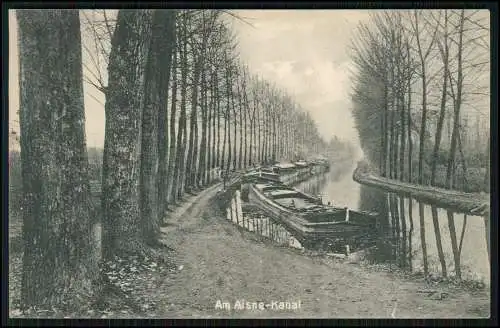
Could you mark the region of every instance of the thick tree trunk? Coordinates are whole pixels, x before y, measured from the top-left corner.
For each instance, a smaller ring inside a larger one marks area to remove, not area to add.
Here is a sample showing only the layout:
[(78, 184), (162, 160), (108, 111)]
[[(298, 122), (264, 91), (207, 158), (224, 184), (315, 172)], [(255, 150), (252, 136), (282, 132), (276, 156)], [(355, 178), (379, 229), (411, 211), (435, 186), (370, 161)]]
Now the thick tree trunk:
[(23, 208), (23, 231), (24, 249), (21, 288), (21, 301), (23, 310), (28, 308), (74, 310), (81, 309), (93, 294), (93, 282), (98, 273), (97, 263), (99, 254), (93, 251), (92, 231), (91, 198), (88, 177), (88, 162), (85, 138), (85, 118), (84, 114), (80, 22), (77, 10), (37, 10), (17, 10), (19, 34), (20, 80), (20, 112), (22, 176), (24, 200)]
[(119, 253), (125, 253), (139, 251), (143, 240), (140, 235), (141, 227), (139, 204), (139, 176), (141, 145), (141, 130), (142, 112), (144, 104), (144, 89), (145, 67), (151, 33), (152, 11), (148, 10), (119, 10), (117, 24), (112, 40), (109, 62), (109, 81), (106, 94), (106, 103), (105, 107), (106, 117), (105, 137), (103, 161), (103, 180), (102, 194), (104, 217), (103, 226), (104, 230), (103, 247), (107, 258)]

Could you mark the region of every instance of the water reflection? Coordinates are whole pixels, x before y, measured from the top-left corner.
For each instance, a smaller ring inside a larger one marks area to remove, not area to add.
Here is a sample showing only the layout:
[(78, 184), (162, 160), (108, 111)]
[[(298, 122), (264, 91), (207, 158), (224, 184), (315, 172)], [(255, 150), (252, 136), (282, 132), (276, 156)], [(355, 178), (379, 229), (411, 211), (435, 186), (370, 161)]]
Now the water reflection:
[[(448, 213), (445, 209), (435, 208), (436, 222), (434, 223), (431, 205), (424, 204), (420, 205), (416, 200), (399, 197), (393, 194), (381, 193), (376, 190), (372, 190), (373, 193), (379, 193), (379, 200), (385, 204), (387, 209), (384, 216), (386, 220), (379, 245), (373, 249), (368, 258), (376, 262), (389, 262), (410, 270), (424, 272), (424, 265), (427, 265), (427, 272), (433, 274), (452, 276), (460, 275), (462, 279), (482, 280), (488, 284), (490, 278), (490, 269), (484, 233), (484, 221), (482, 217), (465, 216), (462, 214)], [(450, 221), (447, 219), (450, 214)], [(421, 245), (425, 245), (425, 250)]]
[[(409, 270), (424, 272), (424, 262), (426, 262), (429, 273), (442, 275), (443, 271), (449, 276), (456, 276), (455, 262), (463, 279), (483, 280), (487, 284), (490, 279), (490, 268), (485, 237), (485, 223), (483, 217), (471, 216), (449, 212), (440, 208), (435, 208), (435, 225), (431, 206), (423, 203), (420, 210), (419, 204), (416, 200), (400, 197), (394, 194), (385, 193), (373, 188), (362, 186), (353, 181), (351, 174), (354, 168), (354, 164), (348, 174), (334, 175), (328, 175), (325, 179), (317, 178), (319, 190), (311, 189), (323, 196), (324, 201), (331, 201), (333, 205), (347, 206), (351, 208), (379, 212), (381, 216), (380, 234), (375, 247), (371, 248), (365, 252), (366, 259), (373, 262), (387, 262)], [(316, 188), (308, 185), (309, 181), (298, 188)], [(422, 240), (425, 240), (425, 246), (426, 256), (423, 255)]]

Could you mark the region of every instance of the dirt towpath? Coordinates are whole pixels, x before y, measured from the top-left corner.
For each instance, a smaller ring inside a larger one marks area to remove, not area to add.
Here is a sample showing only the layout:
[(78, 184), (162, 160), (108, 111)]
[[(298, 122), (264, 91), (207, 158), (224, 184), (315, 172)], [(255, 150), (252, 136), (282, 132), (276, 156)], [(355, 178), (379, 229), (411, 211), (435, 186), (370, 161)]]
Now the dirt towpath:
[[(174, 318), (268, 318), (272, 317), (331, 318), (458, 318), (489, 316), (489, 296), (486, 291), (468, 292), (449, 287), (428, 286), (422, 281), (411, 280), (397, 275), (378, 271), (347, 260), (308, 257), (295, 250), (276, 246), (258, 236), (237, 227), (224, 219), (214, 205), (214, 196), (221, 187), (218, 183), (194, 197), (169, 219), (169, 226), (163, 228), (163, 243), (174, 250), (177, 269), (171, 270), (151, 292), (150, 296), (158, 305), (151, 316)], [(265, 308), (239, 309), (234, 307), (244, 302), (269, 304)], [(293, 302), (301, 307), (294, 309), (282, 309), (279, 302), (290, 302), (289, 307), (293, 307)], [(218, 300), (224, 308), (217, 308)]]

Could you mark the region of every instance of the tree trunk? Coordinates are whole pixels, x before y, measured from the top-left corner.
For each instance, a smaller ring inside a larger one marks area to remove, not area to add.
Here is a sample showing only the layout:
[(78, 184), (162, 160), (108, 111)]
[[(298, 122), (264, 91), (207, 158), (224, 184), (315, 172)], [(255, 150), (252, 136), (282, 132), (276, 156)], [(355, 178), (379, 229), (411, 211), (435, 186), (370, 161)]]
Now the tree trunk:
[(173, 201), (175, 202), (182, 197), (184, 190), (185, 162), (186, 130), (186, 113), (187, 91), (187, 77), (188, 73), (187, 50), (187, 42), (186, 38), (187, 32), (187, 17), (184, 17), (182, 39), (183, 44), (181, 45), (182, 50), (180, 54), (181, 60), (181, 95), (180, 114), (178, 128), (174, 172), (173, 195)]
[[(165, 185), (159, 184), (160, 179), (166, 179), (165, 170), (161, 171), (163, 176), (159, 177), (159, 147), (162, 146), (162, 167), (166, 168), (165, 159), (166, 155), (165, 134), (164, 126), (166, 122), (165, 117), (167, 107), (168, 87), (168, 82), (170, 71), (170, 59), (172, 48), (172, 37), (167, 40), (168, 35), (172, 36), (175, 22), (171, 11), (161, 10), (156, 10), (153, 16), (152, 35), (146, 69), (145, 82), (145, 103), (142, 116), (142, 139), (140, 165), (140, 203), (143, 237), (146, 242), (154, 245), (160, 233), (160, 222), (163, 212), (159, 212), (160, 204), (164, 202), (158, 195), (163, 194)], [(160, 129), (163, 131), (160, 140)]]
[[(447, 28), (447, 13), (445, 13), (445, 21), (444, 50), (441, 50), (444, 68), (444, 75), (441, 99), (441, 106), (437, 126), (431, 166), (431, 179), (430, 183), (433, 187), (435, 183), (438, 156), (442, 134), (442, 130), (446, 108), (447, 87), (448, 73), (448, 53)], [(431, 206), (433, 224), (435, 229), (437, 249), (442, 269), (443, 276), (447, 277), (447, 269), (443, 250), (441, 244), (441, 237), (437, 209), (435, 205)], [(450, 211), (448, 212), (448, 221), (450, 217)], [(453, 216), (452, 212), (451, 216)]]
[(253, 112), (250, 121), (250, 138), (249, 145), (248, 162), (248, 166), (254, 165), (253, 164), (253, 160), (254, 162), (253, 156), (253, 152), (254, 132), (255, 112)]
[(257, 111), (257, 116), (256, 120), (257, 130), (258, 141), (256, 149), (257, 152), (256, 157), (258, 158), (258, 162), (260, 166), (262, 163), (262, 140), (261, 135), (262, 137), (261, 124), (261, 120), (260, 116), (261, 108), (258, 108)]
[(213, 178), (211, 174), (214, 167), (215, 140), (215, 134), (214, 136), (215, 128), (215, 114), (214, 85), (215, 81), (214, 80), (215, 76), (211, 75), (210, 80), (210, 92), (207, 123), (208, 124), (207, 129), (208, 136), (207, 141), (205, 146), (207, 150), (207, 168), (208, 178), (206, 175), (204, 183), (205, 185), (210, 183)]
[(444, 49), (440, 48), (444, 67), (443, 78), (443, 82), (441, 98), (440, 114), (438, 119), (433, 152), (431, 166), (431, 185), (435, 185), (436, 172), (438, 155), (441, 141), (444, 122), (446, 110), (446, 102), (448, 90), (447, 91), (448, 73), (448, 59), (449, 55), (448, 46), (448, 36), (447, 27), (448, 17), (446, 9), (445, 12), (445, 19), (444, 26), (445, 30), (444, 35)]
[(98, 271), (97, 265), (98, 255), (93, 250), (91, 235), (93, 219), (91, 215), (92, 204), (88, 176), (88, 161), (85, 138), (85, 118), (84, 114), (80, 22), (77, 10), (48, 10), (17, 10), (19, 34), (21, 158), (24, 201), (23, 208), (23, 231), (24, 249), (21, 288), (21, 301), (23, 310), (28, 308), (75, 310), (80, 309), (92, 297), (94, 280)]
[[(211, 146), (210, 165), (210, 169), (215, 169), (217, 166), (216, 158), (218, 149), (217, 150), (216, 139), (217, 109), (217, 105), (216, 101), (218, 96), (217, 85), (216, 86), (217, 80), (217, 76), (214, 76), (212, 83), (211, 100), (210, 108), (211, 108), (211, 138), (209, 138), (209, 146)], [(212, 182), (211, 180), (208, 182)]]
[(245, 167), (247, 167), (248, 163), (248, 126), (247, 122), (249, 106), (246, 85), (246, 75), (244, 75), (244, 82), (243, 86), (244, 98), (244, 105), (245, 103), (244, 112), (244, 146), (243, 165)]
[(119, 10), (117, 24), (112, 40), (109, 62), (109, 81), (106, 94), (106, 103), (105, 107), (106, 119), (105, 136), (103, 162), (103, 178), (102, 197), (104, 216), (103, 228), (104, 232), (103, 247), (107, 259), (117, 254), (140, 251), (142, 242), (140, 213), (139, 204), (139, 180), (141, 128), (142, 114), (144, 103), (144, 85), (146, 60), (149, 48), (149, 41), (151, 33), (152, 11), (148, 10)]
[(237, 159), (239, 155), (237, 152), (237, 141), (236, 137), (237, 133), (237, 115), (235, 101), (235, 97), (234, 92), (231, 96), (231, 102), (233, 117), (234, 117), (233, 122), (233, 137), (234, 142), (233, 153), (234, 153), (233, 158), (233, 170), (237, 170)]
[(389, 111), (388, 106), (389, 108), (387, 77), (384, 82), (384, 112), (382, 116), (382, 126), (381, 124), (382, 130), (381, 129), (382, 137), (382, 148), (380, 160), (381, 172), (381, 176), (386, 177), (387, 175), (388, 153), (387, 155), (388, 149), (388, 130), (389, 132), (388, 125)]
[(162, 33), (161, 37), (153, 41), (160, 43), (158, 57), (161, 58), (159, 70), (160, 82), (159, 81), (160, 104), (158, 120), (158, 158), (159, 163), (158, 172), (158, 212), (161, 220), (165, 217), (167, 208), (168, 194), (168, 170), (169, 164), (168, 157), (168, 134), (167, 130), (168, 124), (167, 118), (168, 106), (168, 89), (172, 67), (172, 58), (175, 51), (176, 39), (176, 33), (175, 26), (176, 14), (175, 10), (158, 10), (155, 14), (161, 17), (161, 29)]
[(268, 134), (269, 128), (268, 130), (269, 123), (268, 110), (269, 109), (265, 110), (265, 115), (263, 115), (264, 123), (263, 140), (262, 159), (263, 163), (266, 164), (268, 163)]
[[(214, 83), (217, 83), (216, 88), (216, 106), (217, 132), (217, 141), (216, 162), (216, 166), (220, 168), (222, 164), (223, 166), (223, 158), (221, 162), (221, 158), (220, 137), (220, 121), (221, 117), (220, 108), (220, 91), (218, 82), (218, 78), (216, 78), (216, 82)], [(226, 128), (224, 125), (224, 132)], [(224, 140), (224, 145), (225, 143), (225, 138)]]
[(237, 86), (238, 84), (238, 93), (239, 115), (239, 133), (240, 137), (239, 140), (238, 165), (238, 169), (240, 170), (242, 169), (243, 151), (243, 114), (244, 110), (243, 106), (242, 95), (244, 91), (242, 87), (242, 85), (241, 81), (238, 81)]
[[(413, 173), (412, 166), (413, 156), (412, 158), (413, 150), (413, 146), (412, 137), (411, 110), (412, 100), (411, 75), (407, 82), (407, 128), (408, 150), (408, 176), (407, 181), (412, 184), (413, 178)], [(410, 270), (414, 269), (413, 268), (412, 260), (413, 256), (412, 251), (412, 239), (414, 230), (413, 211), (413, 199), (409, 196), (409, 205), (408, 209), (409, 213), (410, 228), (409, 233), (409, 262)], [(427, 272), (427, 262), (428, 261), (424, 260), (425, 266), (425, 275)], [(410, 52), (408, 42), (407, 44), (407, 54), (411, 53)], [(423, 254), (425, 260), (427, 256), (426, 250)], [(424, 250), (424, 247), (421, 248)], [(425, 230), (424, 235), (425, 237)]]
[[(201, 182), (196, 178), (198, 178), (198, 174), (202, 168), (197, 165), (198, 164), (200, 154), (199, 153), (199, 131), (198, 116), (195, 117), (196, 123), (194, 127), (194, 139), (192, 159), (192, 181), (193, 179), (192, 185), (195, 190), (200, 188), (200, 184)], [(203, 106), (203, 103), (200, 105)]]
[(427, 119), (427, 81), (425, 73), (425, 69), (423, 66), (422, 81), (422, 114), (420, 131), (419, 138), (419, 143), (418, 166), (418, 184), (424, 184), (424, 174), (423, 170), (425, 147), (425, 139)]
[(167, 190), (167, 195), (168, 203), (175, 203), (175, 183), (174, 166), (176, 158), (176, 121), (177, 87), (178, 82), (177, 71), (177, 52), (175, 48), (173, 51), (172, 74), (172, 95), (170, 115), (170, 119), (169, 152), (168, 160), (167, 183), (168, 181)]
[(227, 134), (228, 146), (227, 162), (225, 166), (225, 171), (229, 173), (231, 162), (232, 151), (231, 144), (231, 108), (230, 99), (232, 98), (231, 81), (231, 77), (230, 68), (227, 68), (226, 83), (227, 95), (226, 99), (227, 103), (226, 102), (225, 121), (225, 127), (227, 124), (227, 131), (225, 131), (225, 138)]
[(206, 96), (205, 73), (201, 73), (203, 74), (202, 81), (202, 109), (201, 107), (202, 113), (202, 130), (201, 143), (199, 155), (199, 162), (198, 181), (203, 184), (205, 184), (205, 173), (206, 169), (205, 169), (207, 157), (207, 122), (208, 124), (207, 114), (208, 110), (206, 102)]
[[(452, 180), (452, 171), (454, 174), (455, 158), (456, 156), (457, 140), (459, 136), (460, 114), (462, 96), (463, 78), (462, 65), (463, 37), (464, 15), (464, 10), (462, 10), (461, 15), (459, 32), (458, 53), (457, 94), (454, 103), (454, 121), (452, 135), (450, 154), (448, 159), (448, 163), (446, 177), (446, 185), (452, 189), (452, 184), (450, 180)], [(460, 258), (457, 241), (453, 212), (448, 211), (447, 215), (451, 241), (455, 264), (455, 270), (457, 278), (461, 280)]]
[(189, 141), (187, 157), (186, 164), (187, 179), (186, 186), (186, 190), (190, 193), (192, 188), (196, 188), (196, 173), (194, 167), (195, 163), (194, 159), (195, 153), (194, 154), (195, 143), (197, 143), (197, 140), (195, 140), (195, 130), (197, 127), (198, 91), (203, 66), (201, 58), (197, 58), (194, 67), (194, 75), (192, 88), (191, 93), (191, 107), (190, 122)]
[(276, 114), (274, 114), (272, 119), (273, 125), (273, 149), (273, 153), (271, 157), (274, 163), (275, 161), (276, 163), (276, 158), (278, 150), (277, 149), (276, 129)]

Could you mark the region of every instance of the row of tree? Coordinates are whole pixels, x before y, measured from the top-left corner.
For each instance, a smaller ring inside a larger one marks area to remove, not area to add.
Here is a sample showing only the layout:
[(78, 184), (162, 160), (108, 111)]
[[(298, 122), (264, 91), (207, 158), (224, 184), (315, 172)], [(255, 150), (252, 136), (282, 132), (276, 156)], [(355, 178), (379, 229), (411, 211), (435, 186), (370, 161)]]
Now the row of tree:
[[(156, 245), (168, 208), (180, 201), (185, 194), (207, 186), (212, 182), (218, 167), (226, 172), (274, 161), (318, 154), (334, 144), (323, 141), (311, 117), (282, 90), (254, 75), (238, 59), (235, 40), (228, 24), (230, 13), (213, 10), (159, 10), (120, 10), (113, 16), (104, 12), (79, 15), (79, 10), (18, 10), (17, 15), (19, 35), (21, 96), (20, 111), (22, 174), (24, 196), (23, 211), (23, 237), (25, 244), (22, 285), (22, 303), (24, 307), (78, 305), (94, 292), (100, 254), (96, 254), (92, 232), (97, 217), (92, 214), (85, 132), (83, 86), (84, 80), (104, 94), (106, 115), (101, 198), (103, 235), (102, 242), (104, 259), (131, 254), (148, 254), (150, 247)], [(91, 44), (81, 38), (81, 20), (83, 30), (91, 33)], [(92, 64), (82, 63), (82, 45)]]
[[(468, 184), (467, 150), (473, 152), (472, 146), (466, 150), (463, 146), (466, 131), (463, 113), (489, 112), (489, 17), (487, 12), (475, 10), (413, 10), (375, 13), (368, 24), (361, 24), (357, 37), (353, 43), (353, 59), (357, 67), (355, 86), (352, 96), (355, 118), (364, 151), (370, 161), (375, 164), (381, 176), (408, 182), (463, 190)], [(480, 179), (489, 186), (489, 135), (477, 132), (475, 155), (482, 154), (482, 168), (487, 173)], [(452, 212), (448, 212), (448, 221), (455, 264), (455, 274), (460, 277), (460, 258), (461, 242), (457, 240)], [(390, 195), (388, 204), (397, 227), (401, 221), (402, 234), (406, 232), (406, 223), (403, 198), (399, 203)], [(442, 247), (437, 208), (433, 205), (432, 212), (437, 248), (443, 275), (447, 276), (447, 268)], [(424, 204), (419, 204), (420, 228), (425, 275), (428, 271), (424, 216)], [(462, 179), (462, 184), (456, 183), (459, 175)], [(444, 157), (444, 166), (438, 162)], [(413, 220), (410, 206), (410, 223)]]

